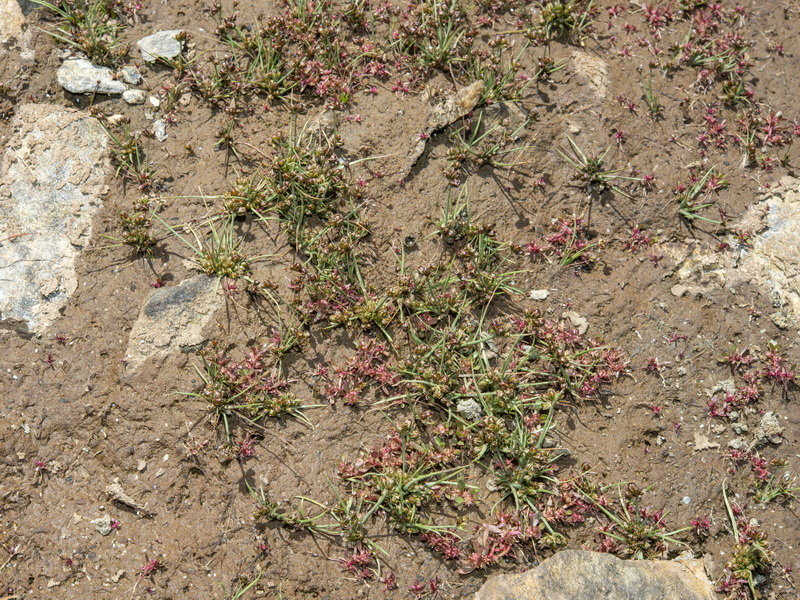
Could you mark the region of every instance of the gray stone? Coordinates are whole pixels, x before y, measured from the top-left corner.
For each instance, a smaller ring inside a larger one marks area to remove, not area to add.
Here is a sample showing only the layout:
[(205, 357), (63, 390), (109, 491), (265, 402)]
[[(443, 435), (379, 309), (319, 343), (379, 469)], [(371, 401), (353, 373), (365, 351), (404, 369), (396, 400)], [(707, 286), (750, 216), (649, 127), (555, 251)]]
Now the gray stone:
[(113, 529), (111, 516), (106, 514), (100, 517), (89, 522), (94, 525), (97, 532), (104, 536), (109, 535)]
[(754, 432), (754, 438), (751, 446), (761, 446), (769, 443), (778, 444), (782, 444), (782, 434), (784, 429), (780, 424), (778, 416), (773, 411), (768, 411), (762, 417)]
[(168, 136), (166, 132), (166, 124), (164, 120), (159, 119), (153, 122), (153, 134), (156, 140), (160, 142), (164, 142)]
[(35, 61), (35, 52), (33, 42), (33, 36), (35, 29), (27, 23), (25, 6), (21, 6), (22, 2), (15, 0), (0, 0), (0, 60), (7, 62), (13, 61), (20, 65), (32, 66)]
[(28, 15), (36, 9), (41, 8), (41, 5), (36, 3), (32, 0), (16, 0), (21, 10), (24, 15)]
[(581, 77), (585, 79), (591, 89), (601, 98), (606, 98), (608, 91), (608, 64), (601, 59), (579, 50), (575, 50), (572, 55), (572, 64), (575, 70)]
[(130, 105), (139, 105), (143, 104), (146, 100), (146, 92), (142, 90), (136, 89), (133, 89), (123, 92), (122, 97), (125, 102)]
[(735, 394), (737, 389), (735, 381), (731, 377), (731, 379), (722, 380), (718, 382), (711, 388), (706, 389), (705, 393), (708, 397), (712, 397), (718, 394)]
[(126, 360), (129, 368), (134, 371), (150, 357), (162, 357), (176, 350), (190, 350), (203, 344), (207, 339), (202, 332), (222, 304), (222, 296), (218, 279), (201, 275), (186, 280), (175, 286), (162, 288), (154, 291), (144, 306), (132, 328), (129, 339)]
[(746, 247), (731, 236), (730, 245), (737, 252), (719, 253), (699, 243), (665, 245), (677, 264), (674, 273), (687, 290), (707, 293), (723, 289), (734, 290), (744, 285), (751, 285), (762, 290), (765, 297), (781, 310), (770, 316), (778, 327), (792, 329), (800, 325), (800, 279), (796, 276), (800, 269), (800, 180), (786, 176), (780, 185), (759, 201), (752, 203), (743, 217), (731, 229), (754, 232), (750, 241)]
[(19, 106), (12, 125), (16, 133), (10, 139), (0, 162), (0, 324), (25, 332), (42, 332), (58, 316), (77, 287), (75, 264), (78, 253), (89, 243), (93, 216), (102, 203), (100, 196), (107, 192), (106, 178), (111, 170), (107, 153), (108, 138), (99, 121), (83, 112), (47, 104), (26, 104)]
[(792, 319), (784, 313), (779, 311), (769, 315), (774, 324), (779, 328), (784, 330), (789, 329), (794, 327), (794, 323)]
[(626, 561), (609, 554), (565, 549), (544, 561), (538, 566), (522, 574), (501, 575), (489, 578), (475, 596), (474, 600), (593, 600), (603, 598), (624, 600), (715, 600), (714, 587), (705, 573), (703, 562), (698, 560), (654, 561)]
[(456, 407), (456, 410), (466, 418), (471, 421), (476, 421), (482, 418), (483, 414), (483, 410), (479, 403), (472, 399), (464, 399), (459, 402)]
[(484, 90), (484, 81), (477, 81), (468, 86), (443, 96), (432, 96), (428, 97), (429, 107), (428, 119), (423, 129), (421, 137), (418, 132), (414, 134), (415, 140), (402, 171), (403, 173), (410, 171), (425, 151), (427, 144), (427, 139), (437, 131), (453, 123), (460, 118), (471, 112), (479, 103)]
[(431, 133), (453, 123), (473, 110), (480, 100), (484, 90), (484, 81), (476, 81), (470, 85), (454, 92), (441, 99), (432, 103), (429, 115), (427, 132)]
[(689, 289), (687, 286), (681, 284), (677, 284), (671, 287), (671, 292), (673, 296), (678, 297), (682, 297), (687, 293)]
[(307, 121), (303, 128), (303, 136), (307, 136), (312, 139), (323, 140), (331, 138), (336, 134), (338, 126), (338, 120), (337, 113), (332, 110), (326, 110)]
[(120, 71), (120, 76), (125, 83), (131, 85), (138, 85), (142, 83), (142, 79), (141, 75), (138, 70), (135, 66), (124, 66)]
[(182, 41), (175, 38), (182, 33), (182, 30), (168, 30), (166, 31), (161, 31), (141, 39), (136, 43), (141, 51), (142, 57), (145, 62), (153, 62), (161, 58), (170, 59), (180, 55), (182, 48)]
[(22, 36), (26, 20), (20, 7), (16, 0), (0, 0), (0, 52), (3, 52), (3, 47), (10, 44), (13, 41), (19, 40)]
[(81, 58), (66, 59), (57, 72), (57, 82), (66, 90), (75, 94), (94, 93), (111, 95), (116, 94), (122, 94), (128, 87), (121, 81), (114, 79), (111, 69), (94, 65), (88, 60)]
[(529, 298), (538, 301), (545, 300), (550, 294), (549, 290), (544, 289), (539, 290), (532, 290), (529, 294)]

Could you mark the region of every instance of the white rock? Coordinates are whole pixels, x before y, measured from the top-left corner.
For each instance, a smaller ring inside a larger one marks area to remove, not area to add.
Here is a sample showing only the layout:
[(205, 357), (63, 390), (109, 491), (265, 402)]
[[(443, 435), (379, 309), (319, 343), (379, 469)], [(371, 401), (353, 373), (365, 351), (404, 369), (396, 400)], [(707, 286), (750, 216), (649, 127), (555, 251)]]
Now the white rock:
[(25, 18), (16, 0), (0, 0), (0, 55), (5, 49), (2, 47), (14, 40), (18, 40), (23, 34), (23, 28), (26, 22)]
[(587, 319), (580, 316), (577, 312), (573, 311), (567, 311), (562, 314), (562, 318), (569, 319), (573, 327), (577, 329), (578, 333), (582, 335), (585, 334), (588, 329), (589, 324)]
[(539, 301), (546, 299), (550, 294), (549, 290), (544, 289), (539, 290), (532, 290), (529, 294), (529, 298)]
[(136, 43), (141, 51), (142, 57), (145, 62), (153, 62), (161, 58), (171, 59), (181, 54), (182, 48), (182, 42), (176, 38), (183, 30), (168, 30), (166, 31), (161, 31), (141, 39)]
[(133, 85), (139, 85), (142, 81), (141, 75), (136, 67), (132, 66), (126, 66), (121, 69), (120, 74), (121, 78), (126, 84)]
[(94, 65), (88, 60), (81, 58), (70, 58), (65, 61), (57, 71), (57, 82), (66, 90), (75, 94), (91, 93), (106, 94), (122, 94), (128, 87), (121, 81), (114, 79), (111, 69)]
[(146, 97), (146, 92), (142, 90), (138, 89), (133, 89), (123, 92), (122, 97), (125, 102), (130, 105), (140, 105), (145, 103)]
[(106, 514), (101, 517), (97, 519), (95, 519), (89, 522), (94, 525), (97, 532), (104, 536), (109, 535), (113, 529), (112, 526), (112, 521), (110, 515)]
[(164, 142), (168, 136), (166, 132), (166, 125), (165, 121), (159, 119), (153, 122), (153, 132), (155, 139), (160, 142)]
[(608, 91), (608, 64), (601, 59), (582, 51), (577, 50), (572, 53), (572, 63), (577, 73), (584, 77), (589, 85), (600, 98), (606, 98)]
[(25, 332), (41, 332), (57, 317), (78, 285), (75, 269), (77, 255), (90, 241), (94, 214), (102, 205), (101, 196), (107, 190), (106, 178), (111, 169), (107, 153), (108, 138), (99, 122), (84, 112), (46, 104), (22, 104), (18, 108), (11, 126), (17, 133), (11, 138), (0, 162), (0, 318), (3, 324)]
[(483, 410), (479, 403), (474, 400), (469, 398), (460, 401), (455, 409), (470, 421), (478, 421), (483, 415)]
[(173, 351), (179, 351), (198, 346), (208, 338), (202, 333), (223, 301), (218, 279), (202, 275), (188, 279), (175, 286), (161, 288), (153, 292), (145, 304), (132, 328), (129, 339), (126, 359), (129, 369), (135, 370), (149, 358), (163, 357)]

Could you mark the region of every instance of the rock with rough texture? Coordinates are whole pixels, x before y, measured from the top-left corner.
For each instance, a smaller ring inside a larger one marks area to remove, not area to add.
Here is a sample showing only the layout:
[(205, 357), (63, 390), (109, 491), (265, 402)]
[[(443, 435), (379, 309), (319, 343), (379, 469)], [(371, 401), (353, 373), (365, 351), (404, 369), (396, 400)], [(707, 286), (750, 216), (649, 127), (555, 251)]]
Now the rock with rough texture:
[(757, 202), (753, 203), (739, 222), (730, 229), (737, 231), (746, 231), (754, 234), (745, 246), (732, 236), (728, 240), (733, 252), (723, 253), (696, 241), (687, 246), (681, 245), (666, 246), (677, 263), (674, 274), (689, 295), (696, 298), (725, 288), (734, 293), (741, 285), (751, 285), (760, 289), (779, 311), (770, 316), (780, 328), (796, 328), (800, 322), (800, 278), (796, 277), (800, 270), (800, 180), (786, 176), (777, 188)]
[(106, 514), (102, 516), (89, 522), (94, 525), (97, 532), (101, 535), (106, 536), (110, 534), (113, 529), (112, 520), (110, 515)]
[(76, 94), (95, 93), (109, 95), (121, 94), (128, 88), (123, 82), (114, 78), (113, 73), (110, 68), (97, 66), (82, 58), (72, 58), (65, 60), (57, 72), (57, 80), (60, 85), (69, 92)]
[(133, 85), (138, 85), (142, 83), (142, 79), (141, 75), (138, 70), (135, 66), (124, 66), (120, 71), (120, 75), (122, 79), (126, 84)]
[(12, 123), (15, 133), (10, 139), (0, 162), (0, 324), (24, 332), (41, 332), (58, 316), (77, 287), (75, 264), (79, 251), (89, 243), (93, 215), (102, 204), (101, 197), (107, 190), (106, 179), (111, 169), (107, 152), (107, 136), (97, 120), (83, 112), (48, 104), (27, 104), (19, 106)]
[(773, 411), (768, 411), (762, 417), (754, 432), (751, 447), (756, 446), (762, 446), (768, 443), (778, 444), (782, 444), (782, 436), (784, 429), (780, 424), (778, 416)]
[(593, 56), (585, 52), (576, 50), (572, 55), (572, 63), (577, 73), (581, 75), (599, 98), (606, 98), (608, 91), (608, 64), (599, 58)]
[(715, 600), (714, 587), (705, 574), (702, 561), (694, 560), (666, 561), (626, 561), (609, 554), (572, 550), (566, 550), (556, 554), (543, 562), (537, 567), (523, 574), (503, 575), (490, 578), (475, 596), (475, 600), (595, 600), (601, 599), (628, 600)]
[(129, 368), (135, 370), (149, 358), (164, 356), (175, 350), (190, 351), (202, 345), (207, 339), (203, 331), (223, 302), (218, 279), (201, 275), (186, 280), (175, 286), (162, 288), (154, 291), (142, 309), (131, 331), (128, 344), (126, 359)]
[(144, 62), (154, 62), (160, 58), (170, 59), (180, 55), (182, 48), (182, 41), (176, 38), (182, 33), (182, 30), (169, 30), (165, 31), (161, 31), (141, 39), (136, 43), (140, 49)]
[(783, 308), (787, 323), (800, 320), (800, 281), (797, 276), (800, 271), (800, 180), (788, 177), (781, 180), (781, 186), (760, 202), (751, 206), (742, 221), (740, 228), (756, 233), (752, 239), (752, 248), (742, 250), (738, 268), (744, 277), (760, 280), (762, 285), (771, 297), (776, 308)]
[(466, 87), (442, 97), (434, 97), (430, 98), (429, 114), (423, 131), (414, 133), (416, 139), (402, 170), (403, 173), (410, 171), (425, 151), (428, 138), (437, 131), (453, 123), (460, 118), (471, 112), (480, 102), (484, 89), (484, 81), (478, 81)]
[(455, 409), (467, 419), (471, 421), (476, 421), (481, 419), (483, 415), (483, 410), (479, 403), (472, 399), (468, 398), (460, 401)]
[(166, 121), (160, 119), (153, 122), (153, 135), (158, 142), (163, 142), (167, 139), (168, 135), (166, 132)]
[(428, 133), (446, 127), (473, 110), (479, 102), (484, 90), (484, 83), (479, 80), (470, 85), (456, 91), (437, 101), (432, 104), (428, 120)]
[(3, 47), (21, 38), (26, 20), (20, 7), (16, 0), (0, 0), (0, 52), (3, 52)]
[(144, 90), (136, 89), (130, 89), (123, 92), (122, 97), (125, 102), (130, 105), (139, 105), (143, 104), (146, 100), (146, 93)]
[(0, 59), (7, 61), (14, 60), (20, 64), (33, 64), (35, 60), (35, 53), (33, 45), (33, 38), (34, 28), (27, 24), (25, 15), (29, 13), (22, 4), (28, 4), (15, 0), (0, 0)]
[(580, 335), (584, 335), (588, 329), (589, 325), (588, 319), (579, 315), (576, 311), (567, 311), (561, 314), (563, 319), (568, 319), (574, 328), (578, 331)]

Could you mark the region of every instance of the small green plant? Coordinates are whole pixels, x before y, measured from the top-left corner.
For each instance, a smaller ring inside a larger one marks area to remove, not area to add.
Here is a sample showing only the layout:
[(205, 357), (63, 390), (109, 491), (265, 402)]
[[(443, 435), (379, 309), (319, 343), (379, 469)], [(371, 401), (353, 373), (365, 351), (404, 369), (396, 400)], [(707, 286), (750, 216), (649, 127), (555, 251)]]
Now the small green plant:
[(756, 590), (755, 575), (767, 573), (773, 562), (772, 552), (769, 548), (766, 534), (755, 525), (742, 518), (740, 508), (730, 504), (725, 483), (723, 481), (722, 488), (724, 502), (735, 542), (734, 548), (731, 559), (726, 565), (727, 574), (722, 580), (721, 591), (730, 592), (742, 591), (742, 584), (746, 584), (747, 588), (754, 599), (759, 597)]
[(212, 219), (208, 221), (211, 236), (207, 238), (195, 227), (185, 227), (195, 240), (191, 241), (182, 235), (176, 227), (168, 224), (159, 216), (151, 211), (151, 215), (190, 249), (195, 254), (195, 261), (199, 270), (205, 274), (234, 280), (239, 279), (248, 279), (252, 273), (251, 260), (240, 250), (242, 241), (235, 233), (235, 215), (226, 216), (223, 228), (218, 229)]
[(546, 41), (568, 38), (572, 41), (580, 41), (591, 29), (590, 17), (592, 12), (593, 1), (587, 2), (580, 0), (552, 0), (545, 3), (537, 3), (539, 8), (539, 16), (536, 28), (532, 31), (533, 35)]
[(586, 155), (570, 136), (567, 136), (570, 147), (569, 149), (558, 148), (557, 152), (570, 165), (577, 171), (577, 178), (585, 189), (599, 194), (611, 190), (629, 198), (631, 197), (628, 193), (618, 187), (615, 182), (622, 181), (641, 181), (642, 178), (620, 175), (624, 169), (607, 169), (604, 164), (605, 158), (610, 150), (610, 146), (599, 155)]
[(670, 544), (688, 547), (686, 543), (674, 537), (692, 528), (688, 527), (670, 531), (665, 523), (663, 511), (656, 511), (649, 507), (644, 507), (639, 504), (644, 491), (633, 484), (628, 484), (624, 496), (620, 484), (618, 506), (600, 504), (592, 496), (587, 496), (610, 521), (597, 530), (601, 537), (601, 549), (638, 560), (651, 559), (663, 555), (669, 548)]
[[(339, 534), (338, 525), (334, 523), (328, 523), (324, 522), (325, 517), (329, 515), (329, 509), (315, 500), (300, 496), (293, 498), (300, 501), (295, 505), (291, 505), (287, 508), (270, 498), (264, 491), (262, 486), (257, 495), (251, 488), (251, 493), (255, 496), (258, 508), (254, 518), (278, 522), (290, 529), (303, 530), (313, 535), (335, 536)], [(307, 505), (314, 507), (310, 510), (316, 510), (315, 514), (310, 513)]]
[(705, 174), (691, 185), (677, 192), (678, 214), (686, 221), (690, 224), (697, 220), (703, 221), (715, 224), (720, 224), (720, 222), (703, 216), (699, 213), (703, 210), (713, 205), (713, 202), (698, 202), (698, 199), (706, 193), (707, 184), (715, 174), (714, 168), (710, 168)]
[(302, 411), (311, 406), (304, 406), (298, 397), (290, 391), (290, 382), (280, 376), (279, 363), (269, 364), (267, 359), (269, 355), (266, 348), (251, 348), (240, 362), (230, 357), (229, 350), (214, 341), (198, 353), (201, 363), (196, 369), (203, 382), (203, 389), (198, 393), (187, 394), (207, 400), (216, 419), (223, 422), (227, 440), (231, 442), (230, 427), (231, 417), (238, 417), (246, 422), (257, 423), (266, 419), (287, 416), (298, 418), (310, 425)]
[(521, 74), (522, 66), (521, 59), (527, 49), (527, 45), (513, 58), (506, 60), (502, 57), (508, 45), (507, 39), (503, 36), (495, 40), (492, 53), (487, 56), (479, 53), (470, 54), (468, 59), (467, 72), (468, 79), (474, 81), (483, 81), (483, 88), (478, 107), (499, 102), (518, 100), (526, 88), (534, 79), (539, 81), (538, 77), (531, 79)]
[(259, 171), (248, 177), (239, 177), (223, 196), (223, 214), (234, 215), (238, 217), (253, 214), (262, 219), (270, 207), (274, 197), (270, 187), (268, 178)]
[(767, 503), (775, 501), (782, 502), (800, 499), (800, 486), (795, 486), (796, 480), (790, 481), (784, 478), (780, 478), (776, 483), (775, 479), (775, 473), (766, 481), (756, 486), (755, 498), (758, 503)]
[(129, 212), (124, 210), (119, 216), (119, 220), (122, 231), (122, 242), (131, 247), (138, 255), (152, 256), (157, 240), (152, 232), (152, 224), (146, 204)]
[(111, 147), (110, 152), (112, 164), (116, 166), (115, 177), (122, 175), (125, 180), (137, 185), (139, 190), (146, 191), (154, 185), (157, 173), (150, 163), (148, 152), (141, 140), (141, 132), (132, 132), (128, 123), (124, 121), (118, 131), (112, 131), (100, 117), (100, 123), (104, 130), (111, 140)]
[(463, 69), (472, 47), (474, 34), (469, 29), (465, 11), (458, 0), (437, 0), (433, 2), (411, 2), (409, 12), (409, 20), (401, 22), (396, 33), (398, 50), (409, 55), (418, 66), (427, 69), (436, 68), (448, 71), (455, 70), (459, 71)]
[(421, 440), (415, 424), (409, 420), (395, 427), (395, 432), (383, 442), (380, 460), (368, 455), (356, 462), (341, 464), (340, 477), (349, 483), (360, 496), (367, 498), (371, 505), (368, 516), (380, 509), (386, 513), (391, 526), (398, 531), (405, 533), (445, 532), (453, 527), (437, 525), (427, 516), (423, 516), (423, 509), (434, 502), (454, 497), (450, 493), (457, 493), (462, 482), (456, 477), (465, 467), (449, 466), (449, 456), (426, 444)]
[(643, 89), (645, 101), (652, 116), (660, 115), (663, 109), (663, 108), (653, 88), (653, 76), (652, 69), (650, 69), (647, 81), (642, 80), (641, 84)]
[(514, 284), (514, 278), (519, 272), (505, 270), (504, 267), (510, 258), (507, 252), (508, 246), (497, 241), (493, 225), (486, 223), (473, 223), (466, 192), (462, 189), (454, 203), (450, 192), (440, 218), (436, 225), (446, 244), (451, 245), (458, 243), (454, 266), (460, 271), (460, 282), (462, 287), (482, 301), (488, 302), (497, 296), (519, 292)]
[(529, 146), (516, 145), (520, 133), (528, 126), (528, 119), (511, 131), (502, 121), (487, 126), (484, 122), (485, 111), (481, 111), (475, 122), (458, 129), (451, 135), (454, 145), (447, 151), (448, 167), (445, 171), (445, 175), (453, 185), (460, 185), (462, 176), (485, 166), (511, 169), (518, 165), (517, 161), (509, 158), (526, 150)]
[(127, 53), (128, 47), (124, 40), (124, 25), (113, 4), (107, 0), (57, 0), (52, 3), (42, 0), (32, 0), (37, 4), (43, 6), (62, 19), (64, 25), (54, 30), (43, 30), (50, 36), (86, 54), (92, 62), (108, 66), (115, 66), (123, 60)]
[(537, 81), (543, 82), (551, 80), (552, 75), (561, 70), (566, 66), (568, 60), (564, 59), (557, 61), (549, 56), (545, 55), (537, 59), (537, 67), (533, 77)]
[(243, 578), (238, 578), (234, 581), (235, 587), (231, 589), (230, 593), (225, 596), (225, 600), (242, 600), (247, 592), (259, 582), (262, 576), (262, 572), (259, 570), (256, 576), (250, 580), (245, 579), (242, 581)]

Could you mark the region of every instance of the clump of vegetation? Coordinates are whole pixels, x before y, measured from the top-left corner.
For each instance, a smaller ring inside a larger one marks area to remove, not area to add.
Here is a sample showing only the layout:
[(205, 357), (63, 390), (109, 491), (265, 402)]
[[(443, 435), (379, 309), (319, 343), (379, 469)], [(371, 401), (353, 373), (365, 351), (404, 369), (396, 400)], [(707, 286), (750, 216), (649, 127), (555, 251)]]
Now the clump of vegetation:
[(293, 416), (305, 420), (302, 403), (289, 389), (289, 382), (280, 376), (279, 365), (269, 363), (270, 354), (263, 348), (250, 348), (249, 352), (238, 362), (230, 356), (228, 349), (218, 342), (213, 342), (198, 353), (202, 366), (197, 370), (203, 381), (203, 389), (194, 395), (202, 398), (209, 403), (216, 418), (224, 423), (225, 432), (230, 441), (231, 417), (237, 417), (247, 422), (258, 423), (268, 418), (286, 416)]
[(42, 0), (34, 0), (35, 3), (44, 7), (61, 19), (62, 25), (53, 30), (45, 30), (49, 35), (72, 48), (85, 54), (93, 63), (113, 67), (118, 65), (127, 55), (128, 47), (124, 35), (126, 15), (118, 3), (102, 0), (57, 0), (53, 3)]
[(157, 239), (152, 232), (152, 222), (149, 215), (150, 208), (148, 199), (143, 198), (135, 205), (131, 211), (124, 211), (120, 213), (119, 220), (122, 233), (121, 241), (132, 248), (138, 255), (151, 256), (157, 243)]

